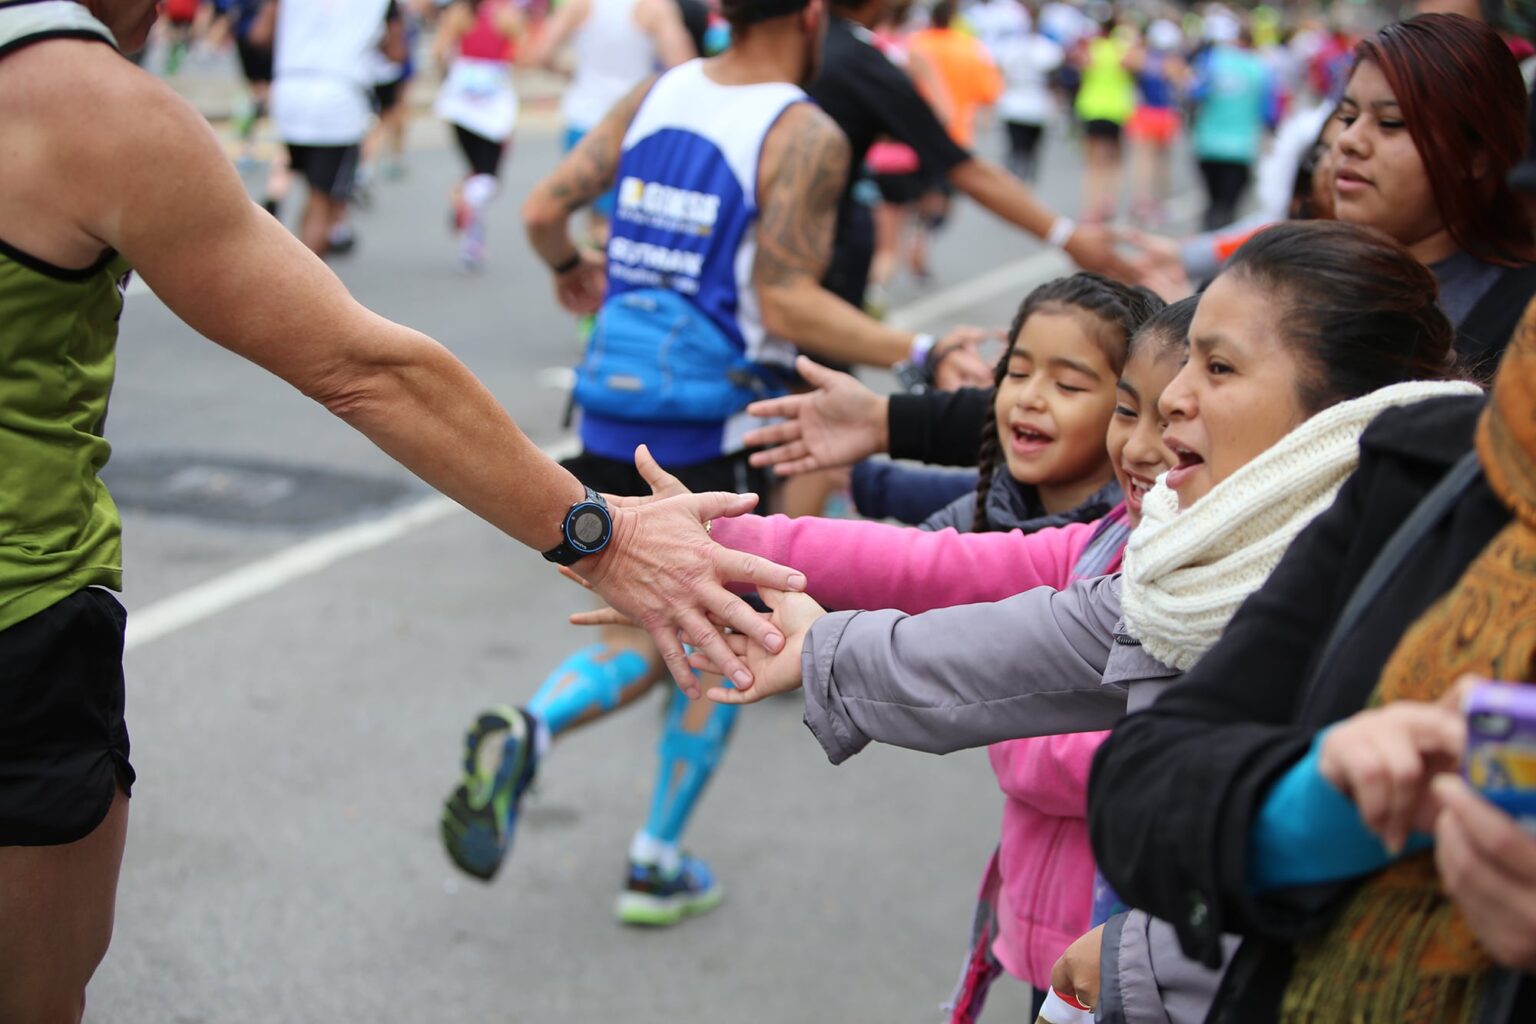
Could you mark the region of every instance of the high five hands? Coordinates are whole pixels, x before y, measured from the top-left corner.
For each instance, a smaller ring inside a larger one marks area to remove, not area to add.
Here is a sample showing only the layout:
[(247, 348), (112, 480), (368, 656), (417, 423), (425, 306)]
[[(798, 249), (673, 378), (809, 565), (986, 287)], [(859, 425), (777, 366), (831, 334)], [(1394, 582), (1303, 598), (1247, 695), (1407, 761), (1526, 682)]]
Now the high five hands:
[[(770, 609), (768, 620), (785, 641), (781, 650), (772, 653), (743, 634), (728, 634), (724, 640), (733, 653), (745, 662), (752, 674), (753, 682), (749, 688), (712, 687), (706, 694), (709, 699), (722, 704), (748, 704), (797, 689), (802, 685), (802, 657), (806, 636), (813, 624), (828, 612), (807, 594), (760, 587), (759, 594)], [(689, 656), (689, 665), (702, 672), (720, 674), (724, 666), (711, 652), (699, 649)]]
[(731, 583), (799, 590), (805, 586), (805, 576), (761, 558), (722, 547), (709, 538), (704, 524), (716, 518), (741, 515), (755, 508), (757, 496), (720, 493), (693, 494), (660, 468), (643, 445), (636, 451), (636, 465), (655, 491), (649, 498), (607, 498), (613, 515), (613, 538), (606, 553), (590, 568), (579, 562), (586, 577), (566, 573), (598, 593), (622, 621), (646, 629), (679, 686), (691, 697), (699, 696), (699, 686), (687, 663), (684, 642), (711, 654), (726, 676), (739, 686), (752, 687), (753, 679), (745, 664), (725, 642), (726, 627), (750, 637), (767, 650), (782, 650), (784, 638), (771, 622), (726, 588)]
[[(757, 557), (719, 547), (723, 579), (758, 583), (758, 590), (771, 612), (766, 616), (752, 611), (739, 598), (722, 590), (728, 600), (721, 614), (708, 613), (710, 630), (696, 629), (687, 639), (695, 647), (688, 664), (701, 671), (718, 674), (730, 679), (733, 687), (711, 687), (706, 696), (719, 703), (748, 704), (797, 688), (801, 682), (801, 656), (806, 631), (826, 610), (798, 589), (780, 589), (761, 580), (765, 567), (788, 572)], [(665, 471), (642, 444), (635, 453), (636, 468), (654, 492), (651, 497), (607, 499), (618, 510), (667, 501), (685, 501), (712, 496), (692, 494), (678, 479)], [(573, 614), (569, 621), (579, 626), (644, 625), (609, 601), (609, 607)], [(693, 673), (684, 668), (685, 679), (675, 670), (673, 676), (690, 699), (701, 696)], [(573, 570), (561, 568), (562, 574), (588, 589), (602, 590)], [(793, 572), (788, 579), (793, 587), (804, 588), (804, 576)], [(705, 632), (714, 642), (706, 644), (699, 641), (698, 635)], [(751, 508), (731, 508), (727, 514), (739, 514)], [(737, 613), (737, 606), (747, 610), (746, 618)], [(745, 678), (737, 674), (744, 669), (751, 675)]]

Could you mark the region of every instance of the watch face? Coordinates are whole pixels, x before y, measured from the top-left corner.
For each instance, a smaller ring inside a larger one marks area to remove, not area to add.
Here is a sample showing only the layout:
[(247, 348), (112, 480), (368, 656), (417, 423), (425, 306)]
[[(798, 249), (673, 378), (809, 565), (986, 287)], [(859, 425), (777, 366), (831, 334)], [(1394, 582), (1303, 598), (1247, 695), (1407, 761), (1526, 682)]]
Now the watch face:
[(593, 548), (603, 540), (607, 527), (606, 519), (596, 510), (582, 510), (572, 521), (572, 536), (576, 543), (587, 549)]

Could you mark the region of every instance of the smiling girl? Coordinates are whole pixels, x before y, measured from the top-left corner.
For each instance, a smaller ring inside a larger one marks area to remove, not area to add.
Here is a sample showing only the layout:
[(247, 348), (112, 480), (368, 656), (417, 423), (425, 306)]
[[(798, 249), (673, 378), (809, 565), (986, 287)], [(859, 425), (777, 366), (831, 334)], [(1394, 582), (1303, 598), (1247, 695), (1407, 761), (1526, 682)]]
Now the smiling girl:
[(953, 527), (961, 532), (1012, 529), (1031, 531), (1042, 526), (1096, 520), (1110, 511), (1122, 495), (1103, 441), (1116, 404), (1116, 387), (1132, 333), (1163, 303), (1146, 289), (1130, 288), (1087, 272), (1046, 282), (1032, 291), (1021, 305), (1008, 332), (1009, 344), (994, 369), (994, 399), (982, 428), (977, 488), (927, 519), (922, 528), (932, 530)]

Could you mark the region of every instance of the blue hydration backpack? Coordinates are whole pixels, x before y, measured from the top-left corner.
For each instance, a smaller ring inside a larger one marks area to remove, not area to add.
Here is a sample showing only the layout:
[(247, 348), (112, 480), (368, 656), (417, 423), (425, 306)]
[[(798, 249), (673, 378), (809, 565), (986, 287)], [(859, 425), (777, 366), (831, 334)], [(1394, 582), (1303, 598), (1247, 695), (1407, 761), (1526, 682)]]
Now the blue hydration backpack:
[(633, 421), (723, 422), (754, 401), (787, 393), (787, 372), (749, 361), (726, 332), (683, 295), (666, 288), (646, 288), (611, 297), (597, 314), (586, 352), (578, 368), (573, 399), (585, 410), (601, 416)]

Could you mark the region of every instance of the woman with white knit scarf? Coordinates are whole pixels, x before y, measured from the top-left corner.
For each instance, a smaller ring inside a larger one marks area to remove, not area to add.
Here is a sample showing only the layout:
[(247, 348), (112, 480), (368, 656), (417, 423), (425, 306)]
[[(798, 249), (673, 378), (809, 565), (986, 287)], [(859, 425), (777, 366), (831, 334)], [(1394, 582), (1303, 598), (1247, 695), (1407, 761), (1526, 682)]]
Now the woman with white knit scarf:
[[(1145, 706), (1213, 644), (1241, 602), (1261, 586), (1295, 536), (1328, 506), (1358, 461), (1358, 438), (1377, 414), (1392, 407), (1478, 391), (1471, 384), (1451, 382), (1453, 331), (1435, 305), (1435, 279), (1399, 246), (1376, 234), (1345, 225), (1313, 222), (1280, 225), (1258, 235), (1239, 250), (1199, 302), (1186, 366), (1164, 392), (1165, 442), (1182, 459), (1144, 499), (1144, 519), (1127, 544), (1124, 574), (1077, 584), (1065, 591), (1036, 590), (993, 604), (941, 609), (909, 617), (893, 610), (827, 614), (805, 595), (764, 594), (788, 643), (776, 657), (738, 641), (758, 681), (749, 691), (711, 691), (713, 699), (745, 704), (805, 683), (805, 720), (835, 764), (873, 740), (938, 753), (1014, 738), (1110, 728), (1127, 709)], [(1188, 976), (1157, 980), (1151, 994), (1173, 1021), (1201, 1018), (1214, 978), (1190, 963)]]

